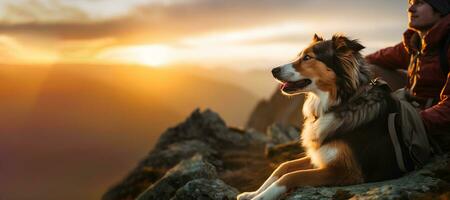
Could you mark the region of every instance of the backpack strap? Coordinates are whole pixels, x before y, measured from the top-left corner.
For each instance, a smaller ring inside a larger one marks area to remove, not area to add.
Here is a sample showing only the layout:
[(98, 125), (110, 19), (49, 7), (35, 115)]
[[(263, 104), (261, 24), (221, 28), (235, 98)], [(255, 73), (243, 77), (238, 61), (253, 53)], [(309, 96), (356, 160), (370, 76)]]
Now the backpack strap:
[(404, 161), (403, 154), (400, 144), (399, 139), (397, 135), (395, 120), (397, 113), (390, 113), (388, 117), (388, 129), (391, 140), (393, 144), (396, 158), (397, 164), (400, 169), (402, 172), (406, 172), (408, 171), (406, 168)]
[(449, 72), (449, 66), (447, 54), (450, 44), (450, 34), (447, 34), (445, 41), (441, 47), (440, 52), (440, 61), (441, 69), (446, 77)]

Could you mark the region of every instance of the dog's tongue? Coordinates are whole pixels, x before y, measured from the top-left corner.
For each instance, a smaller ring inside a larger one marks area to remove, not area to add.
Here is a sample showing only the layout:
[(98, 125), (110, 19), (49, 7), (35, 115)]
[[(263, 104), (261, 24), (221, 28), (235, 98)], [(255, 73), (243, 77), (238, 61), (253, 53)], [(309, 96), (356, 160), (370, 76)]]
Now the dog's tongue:
[(282, 83), (280, 86), (281, 89), (288, 88), (286, 87), (295, 88), (302, 88), (310, 84), (311, 82), (311, 80), (307, 79), (303, 79), (305, 80), (302, 80), (294, 82), (290, 82)]

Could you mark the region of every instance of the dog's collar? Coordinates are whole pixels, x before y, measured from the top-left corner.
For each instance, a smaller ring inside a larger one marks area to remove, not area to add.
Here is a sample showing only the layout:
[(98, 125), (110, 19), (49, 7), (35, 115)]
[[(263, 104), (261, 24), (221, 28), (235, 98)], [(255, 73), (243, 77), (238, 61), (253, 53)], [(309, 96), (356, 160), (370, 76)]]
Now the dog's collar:
[(381, 78), (377, 77), (371, 80), (370, 81), (369, 85), (373, 86), (377, 84), (378, 81), (379, 83), (380, 79)]
[(377, 77), (369, 81), (369, 83), (359, 88), (355, 93), (348, 101), (351, 102), (355, 99), (359, 97), (360, 95), (369, 91), (376, 86), (381, 85), (387, 85), (387, 83), (379, 78), (380, 77)]

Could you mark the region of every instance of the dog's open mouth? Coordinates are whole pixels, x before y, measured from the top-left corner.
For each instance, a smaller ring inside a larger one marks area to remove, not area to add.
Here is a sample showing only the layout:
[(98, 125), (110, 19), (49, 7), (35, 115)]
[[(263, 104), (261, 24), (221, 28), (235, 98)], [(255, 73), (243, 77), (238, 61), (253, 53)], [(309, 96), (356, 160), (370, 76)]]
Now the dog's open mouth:
[(313, 82), (309, 79), (303, 79), (298, 81), (292, 82), (285, 82), (281, 84), (280, 89), (285, 92), (293, 92), (299, 90), (304, 88)]

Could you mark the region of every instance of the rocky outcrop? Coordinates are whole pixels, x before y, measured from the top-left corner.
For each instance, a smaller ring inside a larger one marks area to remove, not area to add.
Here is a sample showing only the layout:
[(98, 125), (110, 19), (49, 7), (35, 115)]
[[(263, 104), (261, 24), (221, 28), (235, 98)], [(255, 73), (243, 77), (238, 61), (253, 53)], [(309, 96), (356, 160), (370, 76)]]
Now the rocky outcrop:
[(189, 182), (179, 189), (172, 200), (200, 200), (205, 199), (203, 200), (216, 199), (234, 199), (239, 192), (234, 188), (228, 185), (219, 179), (196, 179)]
[(285, 126), (289, 125), (294, 126), (300, 126), (303, 116), (301, 110), (305, 97), (304, 95), (289, 96), (282, 95), (279, 89), (276, 89), (272, 96), (269, 100), (262, 100), (258, 102), (256, 106), (253, 110), (246, 124), (246, 129), (254, 129), (260, 132), (266, 132), (267, 128), (274, 123), (277, 123)]
[(268, 139), (267, 146), (269, 147), (287, 143), (294, 142), (292, 141), (298, 142), (300, 138), (300, 129), (293, 126), (278, 124), (280, 123), (275, 123), (268, 127), (267, 134)]
[[(180, 163), (168, 171), (166, 172), (165, 176), (160, 179), (155, 183), (148, 187), (136, 200), (155, 199), (171, 199), (179, 189), (189, 182), (193, 180), (202, 179), (213, 179), (217, 178), (217, 172), (214, 166), (209, 163), (203, 159), (201, 155), (196, 155), (190, 159), (181, 161)], [(229, 190), (236, 191), (233, 187)]]
[[(276, 124), (270, 127), (267, 134), (253, 131), (246, 131), (227, 127), (223, 120), (215, 113), (209, 110), (201, 112), (196, 109), (186, 121), (168, 130), (162, 134), (157, 144), (154, 148), (123, 181), (113, 187), (103, 196), (103, 200), (115, 200), (134, 199), (143, 200), (220, 199), (234, 199), (239, 192), (256, 190), (273, 170), (278, 163), (301, 156), (303, 151), (296, 140), (298, 140), (298, 135), (294, 134), (299, 129)], [(411, 173), (401, 178), (387, 181), (342, 187), (308, 187), (295, 189), (286, 194), (283, 198), (288, 200), (307, 199), (433, 199), (440, 197), (450, 197), (450, 164), (448, 155), (436, 158), (422, 169)]]
[(113, 187), (103, 196), (103, 200), (130, 199), (137, 199), (141, 200), (150, 199), (232, 199), (237, 195), (237, 190), (253, 190), (272, 170), (270, 164), (264, 156), (264, 149), (268, 139), (265, 135), (257, 132), (250, 132), (228, 127), (218, 114), (208, 110), (202, 112), (196, 110), (182, 123), (175, 127), (169, 129), (163, 133), (154, 148), (123, 181)]

